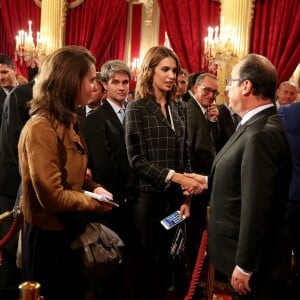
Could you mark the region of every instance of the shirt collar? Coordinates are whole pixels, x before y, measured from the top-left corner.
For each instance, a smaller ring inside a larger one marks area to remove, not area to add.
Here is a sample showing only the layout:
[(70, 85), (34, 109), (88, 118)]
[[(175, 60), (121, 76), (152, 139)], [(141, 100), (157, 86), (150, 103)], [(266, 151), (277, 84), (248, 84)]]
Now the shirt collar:
[(243, 117), (240, 123), (242, 125), (244, 124), (251, 118), (255, 115), (264, 110), (274, 106), (275, 105), (271, 103), (269, 104), (263, 105), (256, 108), (246, 113)]
[(106, 100), (107, 100), (117, 115), (119, 111), (121, 108), (124, 108), (125, 109), (124, 103), (123, 106), (121, 107), (117, 105), (107, 98)]

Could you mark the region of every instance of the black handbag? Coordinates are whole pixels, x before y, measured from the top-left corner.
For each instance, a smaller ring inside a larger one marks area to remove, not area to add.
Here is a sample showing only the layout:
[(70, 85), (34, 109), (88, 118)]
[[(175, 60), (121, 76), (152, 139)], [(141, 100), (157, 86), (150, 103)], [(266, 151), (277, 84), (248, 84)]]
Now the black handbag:
[(118, 265), (122, 263), (122, 258), (123, 250), (125, 245), (121, 238), (114, 231), (100, 223), (88, 223), (86, 226), (85, 231), (76, 238), (71, 244), (71, 249), (79, 249), (81, 252), (82, 259), (85, 270), (86, 276), (91, 279), (100, 279), (105, 277), (111, 273)]
[(170, 256), (174, 259), (182, 256), (184, 253), (186, 242), (186, 225), (187, 224), (183, 223), (179, 225), (178, 226), (174, 235), (170, 249)]

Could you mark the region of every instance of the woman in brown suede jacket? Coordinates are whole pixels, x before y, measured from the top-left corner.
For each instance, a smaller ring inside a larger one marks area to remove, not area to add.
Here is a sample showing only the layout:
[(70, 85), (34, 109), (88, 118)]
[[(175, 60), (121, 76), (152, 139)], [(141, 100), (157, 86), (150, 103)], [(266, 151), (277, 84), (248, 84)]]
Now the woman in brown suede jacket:
[(96, 74), (95, 59), (86, 48), (76, 46), (69, 46), (58, 49), (48, 56), (42, 66), (33, 90), (33, 98), (30, 103), (30, 118), (24, 127), (21, 134), (18, 147), (22, 182), (22, 196), (21, 200), (24, 217), (24, 229), (22, 243), (22, 272), (24, 281), (30, 280), (37, 281), (41, 284), (41, 293), (47, 300), (70, 299), (84, 299), (86, 284), (79, 254), (70, 249), (70, 243), (79, 229), (79, 220), (93, 213), (104, 213), (110, 210), (111, 206), (107, 204), (102, 204), (83, 194), (80, 190), (85, 189), (100, 194), (104, 193), (111, 197), (112, 195), (86, 175), (87, 169), (87, 153), (86, 148), (78, 132), (79, 128), (77, 116), (75, 112), (78, 105), (86, 105), (95, 89), (94, 82)]

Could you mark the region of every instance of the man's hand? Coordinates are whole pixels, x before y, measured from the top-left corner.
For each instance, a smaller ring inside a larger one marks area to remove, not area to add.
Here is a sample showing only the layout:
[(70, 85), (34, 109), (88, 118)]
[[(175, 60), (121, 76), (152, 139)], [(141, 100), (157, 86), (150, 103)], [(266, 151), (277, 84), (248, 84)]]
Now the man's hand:
[(214, 102), (212, 105), (208, 107), (207, 112), (207, 116), (208, 120), (212, 122), (216, 122), (219, 115), (219, 111), (217, 106)]
[(250, 286), (249, 285), (249, 281), (251, 277), (251, 274), (246, 274), (241, 272), (237, 266), (236, 265), (232, 274), (231, 280), (231, 284), (234, 290), (241, 295), (245, 295), (248, 293), (246, 292), (251, 292)]

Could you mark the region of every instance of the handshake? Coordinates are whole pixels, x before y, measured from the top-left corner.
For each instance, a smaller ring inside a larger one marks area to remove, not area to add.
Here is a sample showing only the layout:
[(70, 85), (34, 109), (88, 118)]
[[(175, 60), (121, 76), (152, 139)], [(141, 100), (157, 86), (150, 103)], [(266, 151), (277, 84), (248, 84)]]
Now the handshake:
[(191, 173), (187, 173), (181, 174), (176, 172), (172, 178), (172, 181), (179, 184), (183, 190), (183, 194), (187, 196), (197, 194), (199, 194), (206, 190), (207, 190), (208, 185), (207, 184), (207, 176), (199, 175), (201, 174)]

